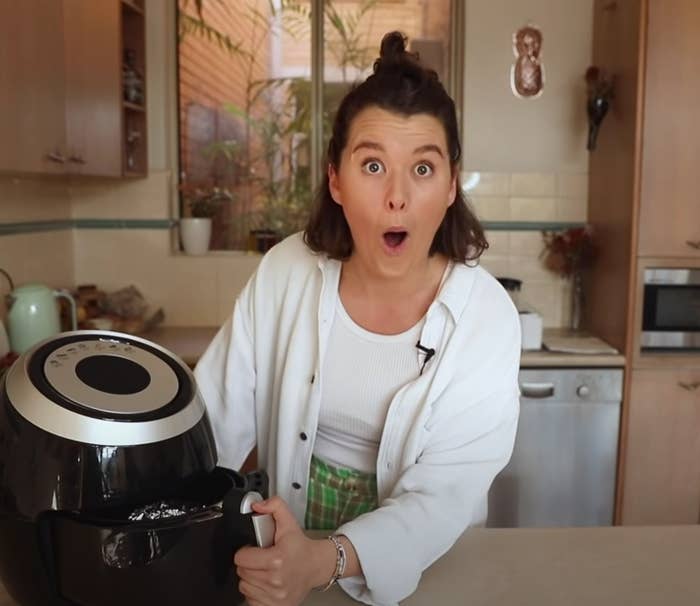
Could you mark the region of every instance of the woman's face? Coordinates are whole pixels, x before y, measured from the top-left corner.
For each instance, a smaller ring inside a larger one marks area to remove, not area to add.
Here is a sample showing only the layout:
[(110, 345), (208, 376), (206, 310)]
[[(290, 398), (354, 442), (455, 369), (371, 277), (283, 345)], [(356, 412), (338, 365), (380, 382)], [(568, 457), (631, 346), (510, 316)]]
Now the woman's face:
[(360, 257), (364, 266), (385, 277), (399, 277), (425, 264), (435, 234), (456, 194), (456, 179), (452, 173), (444, 128), (438, 119), (428, 114), (404, 116), (375, 107), (369, 107), (360, 112), (351, 123), (346, 148), (342, 151), (339, 168), (329, 167), (329, 184), (332, 197), (342, 207), (354, 241), (353, 257)]

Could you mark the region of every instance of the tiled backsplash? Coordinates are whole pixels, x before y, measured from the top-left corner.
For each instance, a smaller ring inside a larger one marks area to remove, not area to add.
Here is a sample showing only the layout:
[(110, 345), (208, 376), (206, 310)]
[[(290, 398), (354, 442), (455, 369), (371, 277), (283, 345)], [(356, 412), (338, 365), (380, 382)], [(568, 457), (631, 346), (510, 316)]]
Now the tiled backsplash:
[[(2, 236), (0, 240), (0, 264), (12, 273), (18, 283), (36, 280), (60, 287), (90, 281), (109, 291), (133, 283), (155, 307), (164, 306), (168, 323), (174, 325), (220, 325), (230, 312), (234, 299), (258, 264), (259, 256), (242, 253), (214, 253), (200, 258), (173, 253), (172, 232), (166, 229), (86, 229), (87, 225), (80, 225), (84, 229)], [(8, 179), (0, 181), (3, 206), (2, 221), (53, 220), (88, 221), (87, 217), (138, 217), (139, 221), (166, 221), (170, 213), (171, 186), (169, 173), (155, 172), (147, 179), (132, 183), (94, 182), (68, 185), (58, 182)], [(471, 173), (462, 173), (463, 187), (479, 218), (488, 222), (527, 221), (531, 222), (586, 221), (587, 174), (503, 173)], [(482, 257), (482, 264), (494, 275), (514, 277), (523, 280), (522, 298), (543, 314), (546, 327), (567, 325), (569, 315), (569, 283), (546, 270), (541, 262), (542, 238), (539, 231), (487, 231), (490, 249)]]
[[(527, 173), (493, 173), (472, 171), (461, 174), (463, 190), (481, 221), (525, 221), (538, 222), (575, 221), (585, 222), (587, 213), (587, 174)], [(481, 260), (485, 268), (498, 277), (505, 276), (523, 280), (522, 298), (543, 315), (545, 327), (566, 326), (570, 316), (570, 283), (545, 269), (541, 259), (543, 244), (541, 232), (536, 231), (489, 231), (487, 235), (490, 247)]]

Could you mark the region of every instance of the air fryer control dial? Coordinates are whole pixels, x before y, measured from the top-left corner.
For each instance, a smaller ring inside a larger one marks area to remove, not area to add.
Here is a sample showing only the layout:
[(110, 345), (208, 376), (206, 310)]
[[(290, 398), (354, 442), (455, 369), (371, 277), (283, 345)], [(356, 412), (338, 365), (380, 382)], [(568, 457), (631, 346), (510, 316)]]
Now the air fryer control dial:
[(161, 408), (173, 400), (178, 390), (178, 378), (168, 364), (149, 351), (120, 341), (98, 340), (87, 340), (70, 343), (58, 348), (48, 355), (44, 364), (44, 372), (48, 383), (63, 396), (86, 408), (117, 415), (129, 415), (147, 413)]
[(108, 331), (75, 331), (58, 335), (37, 344), (22, 354), (8, 372), (4, 383), (9, 402), (18, 414), (37, 427), (49, 433), (82, 443), (115, 446), (130, 446), (156, 443), (181, 435), (193, 428), (205, 415), (205, 409), (190, 369), (178, 358), (158, 345), (139, 337)]

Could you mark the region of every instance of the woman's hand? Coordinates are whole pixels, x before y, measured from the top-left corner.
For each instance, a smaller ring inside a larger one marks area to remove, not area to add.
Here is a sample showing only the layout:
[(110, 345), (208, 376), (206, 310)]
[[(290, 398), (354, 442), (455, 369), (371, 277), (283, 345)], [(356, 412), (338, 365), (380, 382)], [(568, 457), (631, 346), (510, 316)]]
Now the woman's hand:
[(257, 513), (272, 515), (276, 525), (274, 546), (263, 548), (246, 546), (236, 552), (234, 560), (240, 580), (239, 588), (251, 606), (296, 606), (302, 602), (312, 588), (326, 583), (331, 577), (335, 569), (336, 553), (333, 544), (327, 540), (313, 540), (306, 537), (287, 505), (280, 497), (274, 497), (269, 500), (252, 504)]

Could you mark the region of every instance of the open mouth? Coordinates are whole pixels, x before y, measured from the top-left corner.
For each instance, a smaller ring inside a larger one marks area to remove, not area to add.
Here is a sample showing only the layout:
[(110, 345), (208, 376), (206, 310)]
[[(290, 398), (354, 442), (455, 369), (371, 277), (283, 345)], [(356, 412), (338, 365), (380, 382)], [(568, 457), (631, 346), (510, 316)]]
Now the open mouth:
[(393, 231), (388, 231), (383, 234), (383, 238), (385, 243), (389, 248), (393, 249), (397, 248), (404, 242), (408, 235), (408, 231), (391, 230)]

